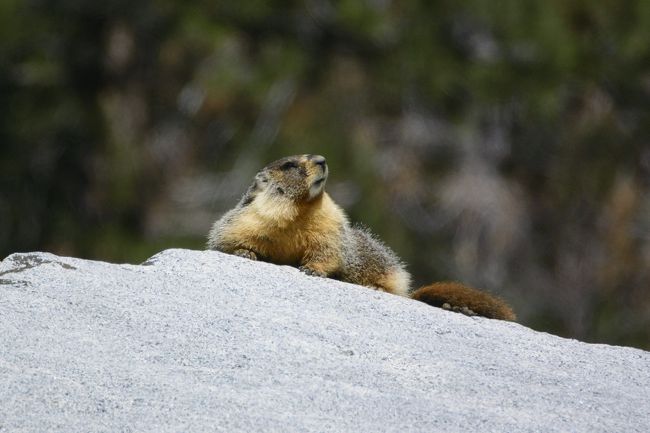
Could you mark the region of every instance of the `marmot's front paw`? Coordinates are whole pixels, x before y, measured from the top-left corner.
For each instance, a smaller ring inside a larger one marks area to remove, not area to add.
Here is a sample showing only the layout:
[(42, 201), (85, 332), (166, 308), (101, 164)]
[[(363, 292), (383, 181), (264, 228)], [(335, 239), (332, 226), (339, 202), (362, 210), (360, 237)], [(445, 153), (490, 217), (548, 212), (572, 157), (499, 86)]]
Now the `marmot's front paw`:
[(233, 252), (233, 256), (234, 255), (252, 260), (257, 260), (257, 256), (253, 251), (245, 249), (238, 249)]
[(305, 266), (301, 266), (299, 269), (306, 274), (312, 276), (320, 277), (325, 278), (327, 277), (327, 274), (323, 272), (315, 270), (309, 267)]

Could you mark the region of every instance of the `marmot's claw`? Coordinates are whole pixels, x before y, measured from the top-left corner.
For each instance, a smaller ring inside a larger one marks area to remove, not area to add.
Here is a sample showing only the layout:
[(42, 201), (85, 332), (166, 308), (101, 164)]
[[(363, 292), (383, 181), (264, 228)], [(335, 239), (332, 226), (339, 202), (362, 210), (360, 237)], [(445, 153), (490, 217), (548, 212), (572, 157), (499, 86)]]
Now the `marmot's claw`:
[(238, 249), (233, 252), (234, 255), (252, 260), (257, 260), (257, 256), (253, 251), (245, 249)]
[(325, 278), (327, 277), (326, 273), (315, 270), (306, 266), (301, 266), (299, 269), (306, 274), (310, 276), (322, 277)]

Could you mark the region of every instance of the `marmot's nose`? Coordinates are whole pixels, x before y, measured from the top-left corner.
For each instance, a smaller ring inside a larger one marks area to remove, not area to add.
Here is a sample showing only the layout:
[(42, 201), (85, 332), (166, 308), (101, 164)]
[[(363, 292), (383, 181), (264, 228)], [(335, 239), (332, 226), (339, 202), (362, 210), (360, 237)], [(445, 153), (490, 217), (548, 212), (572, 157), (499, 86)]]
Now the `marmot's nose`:
[(309, 158), (314, 164), (319, 165), (324, 167), (326, 164), (326, 160), (323, 156), (319, 155), (310, 155)]

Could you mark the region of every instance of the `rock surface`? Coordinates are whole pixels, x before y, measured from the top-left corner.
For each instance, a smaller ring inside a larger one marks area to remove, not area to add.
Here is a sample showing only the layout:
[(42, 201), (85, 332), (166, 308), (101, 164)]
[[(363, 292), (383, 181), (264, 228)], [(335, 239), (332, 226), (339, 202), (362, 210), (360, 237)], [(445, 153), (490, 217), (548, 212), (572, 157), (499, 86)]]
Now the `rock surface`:
[(335, 281), (305, 276), (295, 269), (250, 261), (210, 251), (166, 250), (138, 267), (60, 257), (45, 253), (13, 254), (0, 263), (0, 432), (211, 431), (237, 432), (370, 431), (521, 431), (650, 432), (650, 353), (636, 349), (588, 344), (530, 330), (517, 324), (463, 316), (402, 298)]

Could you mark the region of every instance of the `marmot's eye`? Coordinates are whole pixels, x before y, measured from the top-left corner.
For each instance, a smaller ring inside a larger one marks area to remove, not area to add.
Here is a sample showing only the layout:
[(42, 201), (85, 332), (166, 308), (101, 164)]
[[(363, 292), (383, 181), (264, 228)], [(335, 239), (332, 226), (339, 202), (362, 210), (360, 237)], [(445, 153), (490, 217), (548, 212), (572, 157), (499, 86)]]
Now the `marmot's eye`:
[(280, 170), (285, 171), (293, 168), (297, 168), (298, 166), (296, 162), (292, 161), (288, 161), (284, 163), (280, 166)]
[(277, 193), (281, 195), (283, 195), (285, 191), (280, 187), (277, 187), (276, 190)]

